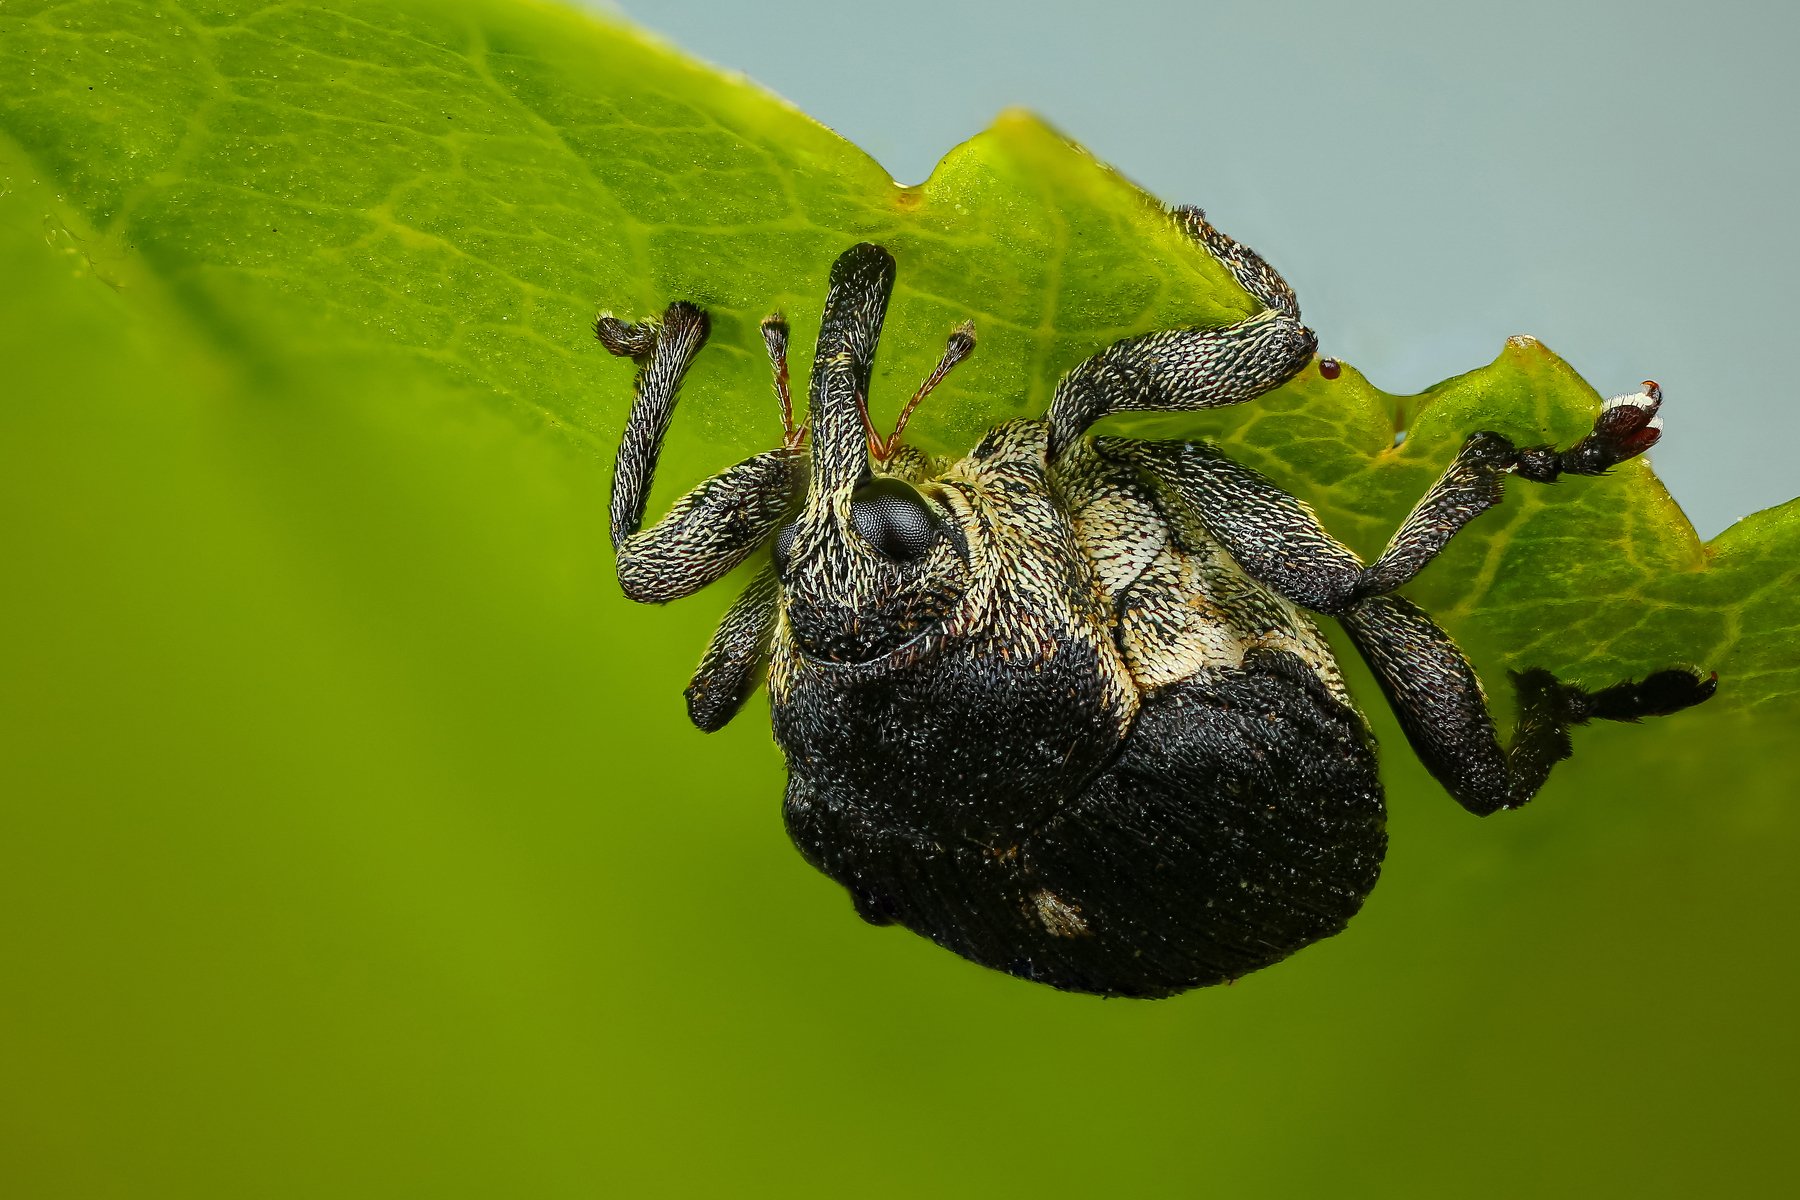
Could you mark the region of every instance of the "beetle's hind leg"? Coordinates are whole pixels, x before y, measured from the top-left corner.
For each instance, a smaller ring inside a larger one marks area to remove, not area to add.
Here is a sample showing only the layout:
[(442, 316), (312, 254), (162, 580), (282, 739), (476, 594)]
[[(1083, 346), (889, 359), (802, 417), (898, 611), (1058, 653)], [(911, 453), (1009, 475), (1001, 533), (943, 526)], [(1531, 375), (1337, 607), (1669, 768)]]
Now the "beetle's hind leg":
[(1416, 605), (1388, 593), (1415, 577), (1468, 521), (1498, 503), (1508, 473), (1546, 484), (1563, 474), (1598, 475), (1652, 446), (1660, 433), (1660, 390), (1648, 383), (1645, 392), (1607, 401), (1590, 434), (1568, 450), (1517, 446), (1498, 433), (1474, 434), (1370, 566), (1326, 532), (1308, 507), (1262, 476), (1206, 445), (1098, 439), (1095, 446), (1107, 457), (1134, 464), (1174, 514), (1195, 522), (1250, 575), (1293, 603), (1339, 618), (1372, 668), (1421, 761), (1459, 802), (1478, 815), (1522, 805), (1543, 785), (1555, 763), (1570, 756), (1569, 728), (1593, 720), (1631, 720), (1679, 711), (1710, 698), (1717, 681), (1678, 668), (1591, 692), (1535, 669), (1513, 676), (1519, 700), (1517, 728), (1503, 750), (1476, 674), (1449, 637)]
[(1639, 681), (1626, 681), (1594, 691), (1560, 680), (1541, 667), (1508, 674), (1515, 693), (1515, 727), (1503, 749), (1478, 676), (1449, 636), (1419, 608), (1402, 597), (1387, 595), (1361, 599), (1338, 617), (1370, 667), (1419, 760), (1455, 800), (1472, 813), (1483, 816), (1524, 805), (1544, 786), (1555, 764), (1572, 756), (1569, 728), (1594, 720), (1631, 721), (1672, 714), (1708, 700), (1716, 691), (1717, 677), (1678, 667), (1658, 671)]
[(1457, 801), (1478, 816), (1523, 805), (1544, 785), (1554, 764), (1572, 755), (1568, 728), (1595, 720), (1630, 721), (1677, 712), (1708, 699), (1716, 689), (1716, 679), (1680, 669), (1662, 670), (1638, 682), (1627, 682), (1590, 692), (1539, 669), (1511, 673), (1517, 700), (1516, 725), (1509, 745), (1502, 749), (1479, 682), (1470, 664), (1443, 630), (1416, 606), (1398, 596), (1378, 596), (1359, 601), (1339, 618), (1373, 671), (1420, 761)]
[(1554, 483), (1562, 474), (1597, 476), (1651, 448), (1661, 438), (1661, 388), (1653, 381), (1645, 381), (1641, 392), (1613, 397), (1606, 401), (1591, 431), (1567, 451), (1543, 445), (1520, 448), (1499, 432), (1483, 431), (1471, 435), (1439, 480), (1423, 496), (1373, 564), (1363, 571), (1351, 591), (1351, 599), (1393, 591), (1416, 576), (1463, 526), (1502, 500), (1502, 485), (1508, 473), (1536, 483)]
[[(641, 528), (654, 474), (675, 407), (681, 380), (708, 336), (707, 315), (694, 304), (679, 302), (669, 305), (660, 320), (627, 323), (605, 314), (595, 322), (596, 337), (611, 353), (637, 361), (635, 394), (616, 458), (610, 509), (611, 531), (620, 583), (630, 599), (659, 603), (686, 596), (723, 577), (765, 543), (791, 507), (801, 485), (803, 460), (791, 445), (753, 456), (706, 480), (675, 502), (666, 516), (649, 529)], [(783, 371), (777, 370), (778, 391), (782, 391)], [(786, 432), (793, 435), (790, 409)]]

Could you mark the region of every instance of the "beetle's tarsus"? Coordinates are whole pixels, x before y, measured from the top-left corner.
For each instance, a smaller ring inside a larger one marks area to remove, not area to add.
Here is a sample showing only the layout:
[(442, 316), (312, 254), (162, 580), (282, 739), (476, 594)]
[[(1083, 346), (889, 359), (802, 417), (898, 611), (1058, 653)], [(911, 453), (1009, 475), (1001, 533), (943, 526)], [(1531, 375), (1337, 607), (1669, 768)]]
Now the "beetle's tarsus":
[(1520, 807), (1529, 802), (1546, 781), (1553, 766), (1573, 754), (1567, 729), (1596, 720), (1635, 722), (1647, 717), (1670, 715), (1708, 700), (1716, 690), (1716, 672), (1705, 679), (1685, 669), (1661, 670), (1640, 681), (1625, 681), (1593, 692), (1559, 680), (1549, 672), (1540, 668), (1508, 673), (1517, 697), (1517, 724), (1506, 754), (1508, 777), (1504, 796), (1497, 788), (1474, 794), (1453, 793), (1456, 799), (1478, 815)]
[(1717, 689), (1717, 672), (1711, 672), (1705, 679), (1695, 672), (1684, 669), (1667, 669), (1654, 673), (1639, 681), (1627, 681), (1590, 693), (1575, 689), (1580, 697), (1575, 708), (1580, 720), (1594, 719), (1633, 722), (1649, 717), (1670, 715), (1703, 702), (1713, 696)]
[(631, 323), (620, 320), (609, 313), (600, 313), (594, 324), (594, 332), (597, 339), (609, 353), (621, 357), (640, 358), (650, 353), (656, 341), (657, 323), (649, 320)]

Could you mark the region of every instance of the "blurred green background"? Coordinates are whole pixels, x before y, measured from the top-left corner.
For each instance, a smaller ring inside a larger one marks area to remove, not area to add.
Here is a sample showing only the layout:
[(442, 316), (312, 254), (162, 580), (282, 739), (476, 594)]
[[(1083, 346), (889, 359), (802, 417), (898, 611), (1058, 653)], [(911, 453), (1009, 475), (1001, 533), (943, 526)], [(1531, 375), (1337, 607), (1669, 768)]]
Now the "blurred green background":
[[(1151, 1004), (1069, 997), (977, 969), (897, 930), (870, 930), (785, 841), (764, 703), (709, 739), (685, 726), (679, 693), (726, 595), (652, 610), (619, 599), (604, 538), (608, 446), (630, 372), (586, 343), (584, 322), (613, 289), (640, 308), (715, 278), (722, 333), (679, 421), (672, 480), (692, 479), (773, 430), (742, 338), (772, 297), (806, 321), (827, 246), (886, 219), (874, 169), (804, 122), (546, 8), (82, 3), (0, 10), (0, 362), (0, 930), (0, 1189), (18, 1196), (869, 1194), (1762, 1194), (1787, 1181), (1795, 1067), (1793, 922), (1799, 911), (1792, 506), (1726, 554), (1752, 579), (1716, 605), (1719, 651), (1761, 670), (1750, 696), (1666, 723), (1588, 730), (1537, 806), (1486, 822), (1467, 817), (1425, 778), (1360, 672), (1386, 751), (1393, 847), (1380, 889), (1347, 933), (1236, 985)], [(791, 220), (690, 206), (633, 244), (653, 271), (620, 262), (613, 214), (632, 185), (606, 174), (605, 138), (626, 115), (667, 152), (644, 204), (679, 196), (683, 161), (701, 155), (693, 195), (755, 194), (762, 172), (802, 182)], [(1707, 620), (1678, 601), (1582, 591), (1568, 661), (1634, 664), (1662, 649), (1586, 630)], [(996, 272), (1030, 249), (940, 231), (910, 224), (928, 275), (955, 259)], [(889, 349), (893, 376), (911, 375), (944, 324), (921, 284)], [(1626, 472), (1624, 551), (1676, 544), (1646, 478)], [(1035, 345), (997, 323), (974, 386)], [(1569, 484), (1556, 503), (1603, 518), (1606, 496)], [(1070, 315), (1072, 329), (1104, 299), (1104, 271)], [(1498, 626), (1539, 610), (1499, 598)], [(1437, 594), (1469, 592), (1452, 560)], [(1133, 231), (1107, 216), (1091, 244)], [(1564, 510), (1521, 497), (1525, 518)], [(1159, 293), (1140, 316), (1185, 303)]]

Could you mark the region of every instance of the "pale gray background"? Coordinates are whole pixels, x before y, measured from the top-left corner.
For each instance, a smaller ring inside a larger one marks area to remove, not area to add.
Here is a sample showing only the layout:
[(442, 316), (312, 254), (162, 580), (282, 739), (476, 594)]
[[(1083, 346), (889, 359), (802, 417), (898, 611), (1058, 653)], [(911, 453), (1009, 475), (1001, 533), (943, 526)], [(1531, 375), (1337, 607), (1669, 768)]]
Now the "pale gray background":
[(1502, 7), (1382, 0), (1366, 4), (1182, 3), (1153, 0), (853, 3), (848, 0), (624, 0), (626, 14), (705, 59), (750, 75), (872, 153), (902, 183), (923, 180), (939, 156), (1011, 104), (1031, 107), (1166, 201), (1201, 203), (1223, 228), (1267, 253), (1295, 285), (1324, 352), (1346, 357), (1387, 390), (1408, 393), (1491, 360), (1509, 333), (1534, 333), (1608, 395), (1652, 376), (1666, 387), (1668, 439), (1654, 454), (1657, 470), (1704, 535), (1800, 492), (1800, 413), (1790, 395), (1800, 241), (1795, 219), (1800, 7), (1768, 3), (1510, 3)]

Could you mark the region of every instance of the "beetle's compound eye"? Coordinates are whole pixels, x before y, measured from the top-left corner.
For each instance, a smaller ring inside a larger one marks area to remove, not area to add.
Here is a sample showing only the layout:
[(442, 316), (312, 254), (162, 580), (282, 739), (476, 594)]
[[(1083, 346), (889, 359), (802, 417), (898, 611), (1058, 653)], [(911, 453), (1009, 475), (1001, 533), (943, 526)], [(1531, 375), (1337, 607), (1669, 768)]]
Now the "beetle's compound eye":
[(798, 520), (791, 520), (778, 528), (772, 548), (773, 560), (778, 573), (785, 573), (797, 532)]
[(861, 487), (852, 498), (851, 517), (857, 533), (883, 556), (896, 561), (907, 562), (919, 559), (928, 551), (937, 534), (937, 520), (929, 506), (911, 485), (897, 478), (880, 477)]

